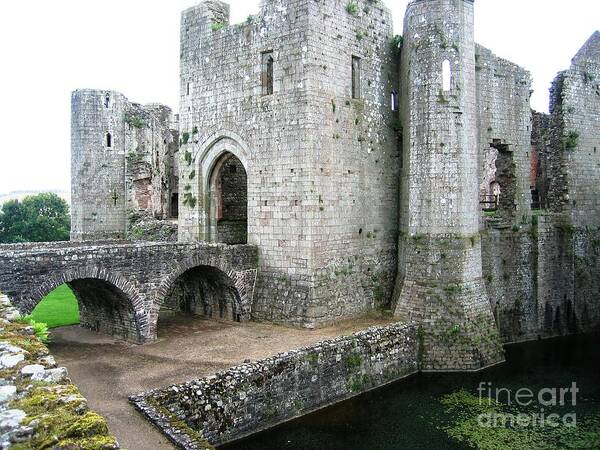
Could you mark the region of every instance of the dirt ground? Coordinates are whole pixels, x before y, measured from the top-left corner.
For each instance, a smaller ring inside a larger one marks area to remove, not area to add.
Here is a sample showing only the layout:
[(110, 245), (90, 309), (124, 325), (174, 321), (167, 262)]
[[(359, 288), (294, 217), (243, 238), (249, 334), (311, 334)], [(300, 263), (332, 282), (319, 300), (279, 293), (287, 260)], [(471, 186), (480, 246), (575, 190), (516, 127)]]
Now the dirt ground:
[(107, 420), (111, 431), (126, 450), (161, 450), (174, 448), (159, 431), (147, 422), (127, 400), (129, 395), (206, 376), (240, 363), (247, 359), (254, 360), (337, 336), (354, 332), (369, 326), (389, 322), (381, 319), (366, 319), (338, 323), (334, 326), (314, 330), (290, 328), (268, 324), (254, 323), (242, 324), (178, 315), (161, 318), (159, 325), (159, 339), (155, 343), (138, 346), (97, 334), (78, 327), (65, 327), (52, 331), (52, 342), (49, 346), (59, 365), (67, 367), (71, 378), (78, 386), (89, 402), (90, 407), (103, 415)]

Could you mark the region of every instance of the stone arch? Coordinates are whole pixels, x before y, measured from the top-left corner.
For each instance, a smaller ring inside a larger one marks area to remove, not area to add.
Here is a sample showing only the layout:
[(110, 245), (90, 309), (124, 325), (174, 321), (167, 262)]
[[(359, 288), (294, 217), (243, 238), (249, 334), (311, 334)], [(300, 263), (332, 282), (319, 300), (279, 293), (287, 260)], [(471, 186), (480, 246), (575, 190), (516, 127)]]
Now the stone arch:
[[(200, 146), (197, 153), (197, 172), (201, 174), (199, 204), (200, 240), (211, 242), (211, 219), (210, 215), (211, 197), (211, 174), (213, 174), (215, 168), (223, 159), (225, 155), (230, 154), (239, 160), (248, 179), (251, 173), (250, 158), (251, 153), (249, 148), (244, 142), (241, 136), (234, 132), (223, 130), (213, 134), (205, 140)], [(213, 226), (213, 237), (215, 235)]]
[(256, 273), (256, 269), (241, 271), (234, 270), (229, 264), (223, 264), (221, 260), (196, 256), (175, 264), (170, 272), (162, 281), (156, 292), (156, 297), (149, 316), (149, 336), (156, 337), (160, 310), (166, 303), (172, 300), (170, 297), (178, 287), (178, 283), (189, 281), (184, 278), (189, 274), (194, 277), (211, 276), (217, 275), (221, 277), (215, 281), (223, 284), (222, 288), (230, 290), (231, 296), (231, 304), (228, 311), (232, 313), (232, 317), (223, 317), (239, 321), (247, 321), (250, 317), (250, 310)]
[(248, 239), (248, 198), (247, 173), (244, 166), (236, 156), (229, 152), (223, 152), (216, 161), (207, 176), (208, 183), (207, 200), (206, 208), (208, 221), (207, 228), (210, 242), (230, 244), (246, 244)]
[(80, 306), (80, 316), (81, 326), (95, 331), (123, 338), (138, 343), (144, 342), (143, 318), (145, 314), (144, 302), (139, 293), (131, 283), (122, 277), (111, 273), (104, 268), (91, 266), (85, 266), (55, 274), (49, 276), (29, 294), (29, 298), (21, 302), (15, 302), (15, 306), (23, 313), (27, 314), (32, 312), (36, 305), (47, 295), (60, 285), (67, 284), (73, 291)]

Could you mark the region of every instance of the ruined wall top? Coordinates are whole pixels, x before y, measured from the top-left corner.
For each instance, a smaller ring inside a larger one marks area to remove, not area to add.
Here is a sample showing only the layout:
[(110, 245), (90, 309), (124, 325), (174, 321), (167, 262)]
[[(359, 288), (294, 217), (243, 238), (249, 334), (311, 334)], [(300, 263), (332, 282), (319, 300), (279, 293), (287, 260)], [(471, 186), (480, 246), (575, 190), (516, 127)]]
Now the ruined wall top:
[(577, 53), (574, 57), (572, 61), (573, 65), (578, 65), (582, 63), (587, 63), (600, 64), (600, 31), (595, 31)]

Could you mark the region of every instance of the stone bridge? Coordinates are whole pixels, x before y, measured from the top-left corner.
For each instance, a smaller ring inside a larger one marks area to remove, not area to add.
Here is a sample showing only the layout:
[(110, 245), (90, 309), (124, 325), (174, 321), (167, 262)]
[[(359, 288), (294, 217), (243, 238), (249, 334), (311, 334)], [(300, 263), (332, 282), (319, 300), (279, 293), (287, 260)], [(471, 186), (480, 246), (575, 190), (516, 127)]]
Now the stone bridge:
[(81, 325), (92, 330), (121, 337), (137, 343), (156, 340), (159, 313), (162, 309), (179, 310), (187, 313), (243, 321), (250, 318), (257, 268), (258, 256), (257, 247), (246, 245), (155, 243), (146, 242), (76, 243), (56, 243), (0, 245), (0, 291), (9, 296), (16, 307), (24, 314), (30, 313), (41, 300), (55, 288), (65, 283), (72, 289), (79, 303)]

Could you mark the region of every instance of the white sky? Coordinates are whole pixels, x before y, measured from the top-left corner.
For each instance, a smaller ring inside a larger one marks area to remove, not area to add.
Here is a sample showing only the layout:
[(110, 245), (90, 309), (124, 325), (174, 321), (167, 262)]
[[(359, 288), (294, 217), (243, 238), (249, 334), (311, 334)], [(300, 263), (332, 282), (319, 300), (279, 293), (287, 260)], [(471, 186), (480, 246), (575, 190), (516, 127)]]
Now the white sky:
[[(0, 194), (16, 190), (70, 189), (70, 92), (78, 88), (96, 88), (120, 91), (133, 101), (141, 103), (160, 102), (178, 110), (179, 30), (180, 11), (199, 2), (189, 0), (0, 0), (0, 76), (2, 101), (0, 112), (2, 143), (0, 147)], [(558, 71), (568, 68), (570, 60), (591, 34), (600, 27), (600, 1), (594, 0), (476, 0), (476, 40), (497, 54), (523, 66), (532, 72), (535, 92), (532, 101), (533, 109), (547, 111), (549, 84)], [(245, 20), (248, 15), (258, 11), (258, 0), (230, 0), (233, 23)], [(396, 31), (400, 35), (407, 0), (384, 0), (393, 11)]]

